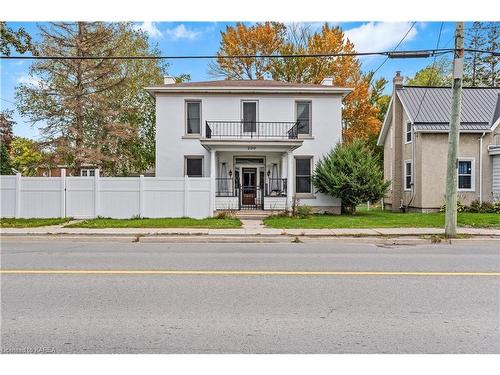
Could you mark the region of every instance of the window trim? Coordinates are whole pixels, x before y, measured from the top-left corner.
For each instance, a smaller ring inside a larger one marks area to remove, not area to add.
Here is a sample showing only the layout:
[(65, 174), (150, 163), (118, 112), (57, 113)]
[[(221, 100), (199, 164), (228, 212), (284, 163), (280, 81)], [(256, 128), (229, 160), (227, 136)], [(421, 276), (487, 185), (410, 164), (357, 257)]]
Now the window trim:
[[(405, 125), (405, 144), (409, 144), (413, 142), (413, 127), (411, 121), (407, 121)], [(408, 142), (408, 134), (410, 134), (410, 139)], [(410, 126), (410, 130), (408, 132), (408, 126)]]
[[(240, 102), (240, 120), (243, 126), (243, 134), (245, 134), (256, 133), (259, 120), (259, 100), (257, 99), (241, 99)], [(256, 105), (256, 125), (255, 123), (256, 128), (254, 132), (250, 131), (251, 132), (245, 132), (244, 129), (244, 123), (243, 125), (244, 117), (244, 103), (255, 103)]]
[[(473, 157), (458, 157), (457, 160), (457, 187), (458, 191), (467, 192), (474, 192), (476, 191), (475, 186), (475, 158)], [(460, 188), (459, 185), (459, 175), (460, 177), (459, 170), (459, 165), (458, 163), (462, 161), (467, 162), (471, 162), (471, 188), (467, 189), (468, 188)]]
[(309, 104), (309, 132), (307, 133), (298, 133), (299, 138), (300, 137), (311, 137), (312, 135), (312, 100), (308, 99), (303, 100), (299, 99), (296, 99), (294, 103), (295, 121), (298, 122), (298, 112), (297, 107), (299, 103), (305, 103)]
[[(192, 178), (201, 177), (205, 177), (205, 170), (204, 155), (184, 155), (184, 174), (182, 175), (187, 176)], [(187, 173), (187, 160), (189, 159), (201, 159), (202, 167), (202, 169), (201, 176), (188, 176)]]
[[(310, 155), (298, 155), (294, 156), (294, 167), (293, 165), (294, 177), (293, 184), (295, 196), (298, 198), (314, 198), (314, 191), (311, 177), (312, 177), (314, 163), (313, 162), (314, 156)], [(297, 159), (308, 159), (310, 162), (310, 175), (309, 173), (310, 181), (310, 192), (297, 192), (297, 185), (296, 181), (297, 177), (306, 177), (306, 175), (302, 175), (298, 176), (297, 173)]]
[[(411, 191), (414, 184), (413, 167), (412, 160), (410, 159), (406, 160), (404, 160), (403, 167), (403, 178), (404, 176), (403, 183), (404, 191)], [(407, 181), (407, 177), (409, 176), (410, 178), (410, 187), (408, 188), (406, 183)], [(409, 164), (410, 166), (410, 175), (407, 175), (407, 167), (405, 167)]]
[[(184, 132), (185, 137), (201, 137), (202, 131), (202, 100), (200, 99), (185, 99), (185, 108), (184, 112), (185, 116), (185, 127)], [(188, 104), (191, 103), (197, 103), (199, 104), (200, 122), (200, 128), (198, 133), (189, 133), (188, 130)]]

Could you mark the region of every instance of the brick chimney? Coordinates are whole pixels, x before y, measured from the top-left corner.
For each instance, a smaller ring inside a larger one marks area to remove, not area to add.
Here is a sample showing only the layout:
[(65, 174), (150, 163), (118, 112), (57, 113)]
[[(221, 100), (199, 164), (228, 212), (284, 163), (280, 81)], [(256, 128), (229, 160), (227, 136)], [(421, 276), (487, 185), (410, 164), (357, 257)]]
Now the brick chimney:
[(164, 76), (164, 84), (166, 85), (175, 84), (176, 82), (175, 83), (175, 78), (170, 76)]
[(397, 88), (401, 88), (403, 85), (403, 78), (401, 75), (401, 71), (396, 71), (396, 74), (393, 79), (393, 87), (395, 91)]

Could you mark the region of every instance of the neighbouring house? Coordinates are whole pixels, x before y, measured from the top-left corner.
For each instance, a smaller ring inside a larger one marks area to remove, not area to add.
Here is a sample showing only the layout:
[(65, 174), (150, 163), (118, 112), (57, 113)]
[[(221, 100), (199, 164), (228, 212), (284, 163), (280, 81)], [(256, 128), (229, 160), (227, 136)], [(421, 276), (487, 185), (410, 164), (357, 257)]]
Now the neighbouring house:
[(313, 206), (319, 212), (340, 212), (340, 200), (317, 193), (311, 183), (311, 176), (316, 162), (341, 140), (342, 123), (341, 118), (342, 99), (352, 89), (335, 87), (329, 77), (320, 84), (298, 84), (266, 80), (229, 80), (177, 83), (170, 77), (165, 77), (164, 85), (146, 88), (156, 99), (156, 177), (209, 177), (211, 186), (211, 212), (230, 209), (235, 210), (249, 209), (280, 210), (289, 209), (296, 198), (302, 204)]
[[(452, 91), (450, 87), (427, 87), (405, 86), (398, 71), (393, 81), (393, 92), (389, 107), (378, 140), (378, 145), (384, 146), (384, 178), (392, 182), (388, 193), (384, 200), (384, 206), (397, 212), (402, 208), (413, 210), (426, 211), (438, 210), (444, 203), (448, 144), (448, 138)], [(458, 190), (459, 200), (465, 204), (470, 204), (473, 200), (486, 201), (500, 200), (500, 97), (500, 87), (464, 87), (462, 93), (462, 103), (460, 129), (460, 140), (458, 150)]]

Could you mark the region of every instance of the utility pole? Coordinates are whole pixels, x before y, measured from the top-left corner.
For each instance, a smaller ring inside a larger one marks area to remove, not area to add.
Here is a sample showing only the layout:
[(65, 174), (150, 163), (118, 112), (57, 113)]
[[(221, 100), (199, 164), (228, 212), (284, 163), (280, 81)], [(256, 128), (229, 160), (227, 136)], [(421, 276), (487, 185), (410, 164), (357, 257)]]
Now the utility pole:
[(464, 50), (464, 22), (456, 22), (454, 59), (453, 68), (452, 103), (449, 130), (446, 183), (446, 207), (445, 230), (445, 235), (449, 237), (456, 237), (457, 217), (457, 197), (458, 183), (457, 179), (458, 171), (458, 158), (457, 160), (459, 141), (459, 134), (462, 94), (462, 89)]

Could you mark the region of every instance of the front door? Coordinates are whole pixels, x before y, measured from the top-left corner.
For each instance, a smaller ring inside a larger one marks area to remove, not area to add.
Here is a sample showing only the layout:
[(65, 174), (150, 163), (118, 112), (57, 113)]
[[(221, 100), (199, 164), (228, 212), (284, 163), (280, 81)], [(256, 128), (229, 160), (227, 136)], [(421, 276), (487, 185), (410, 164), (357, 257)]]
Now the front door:
[(242, 193), (241, 200), (242, 208), (256, 208), (257, 202), (256, 203), (257, 197), (257, 168), (242, 168)]

